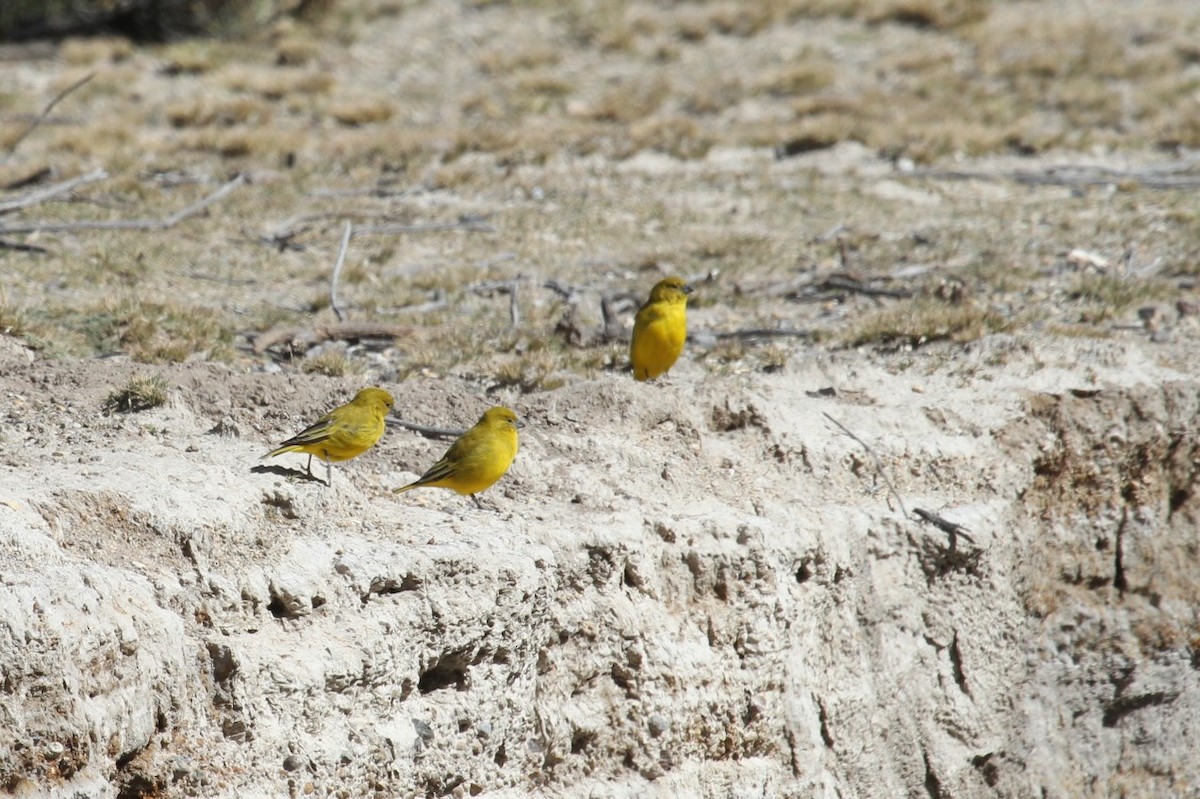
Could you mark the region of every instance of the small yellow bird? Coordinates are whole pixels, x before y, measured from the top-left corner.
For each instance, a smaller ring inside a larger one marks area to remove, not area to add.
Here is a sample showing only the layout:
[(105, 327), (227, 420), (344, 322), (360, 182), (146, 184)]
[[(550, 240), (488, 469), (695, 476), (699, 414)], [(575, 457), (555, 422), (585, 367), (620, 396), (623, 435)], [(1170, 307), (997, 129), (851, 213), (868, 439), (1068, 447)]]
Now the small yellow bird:
[(678, 276), (672, 276), (659, 281), (652, 289), (649, 298), (636, 314), (630, 349), (630, 359), (635, 379), (641, 381), (656, 378), (669, 370), (681, 354), (686, 337), (686, 310), (687, 296), (694, 289)]
[(307, 467), (308, 473), (312, 478), (311, 461), (314, 456), (325, 462), (327, 470), (327, 483), (331, 485), (331, 463), (348, 460), (361, 454), (378, 442), (386, 428), (385, 419), (394, 403), (393, 396), (387, 391), (374, 386), (360, 390), (351, 401), (328, 412), (314, 423), (262, 457), (266, 458), (289, 452), (301, 452), (309, 455)]
[(393, 491), (398, 494), (419, 487), (440, 487), (452, 489), (461, 495), (470, 495), (478, 507), (483, 508), (476, 494), (490, 487), (506, 473), (518, 452), (518, 429), (524, 426), (512, 410), (501, 406), (495, 406), (486, 411), (477, 423), (455, 440), (443, 457), (417, 480)]

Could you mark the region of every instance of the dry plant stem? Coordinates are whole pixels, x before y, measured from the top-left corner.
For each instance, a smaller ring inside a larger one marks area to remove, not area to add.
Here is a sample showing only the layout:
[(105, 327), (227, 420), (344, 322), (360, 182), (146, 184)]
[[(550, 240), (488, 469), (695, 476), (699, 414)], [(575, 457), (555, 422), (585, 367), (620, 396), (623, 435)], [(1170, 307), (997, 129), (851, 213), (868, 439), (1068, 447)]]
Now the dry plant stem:
[(53, 108), (67, 96), (95, 78), (97, 73), (92, 72), (82, 78), (61, 91), (48, 103), (42, 111), (33, 121), (7, 148), (7, 157), (11, 157), (23, 140), (29, 136), (45, 119)]
[(48, 249), (40, 246), (21, 243), (0, 239), (0, 249), (6, 249), (20, 252), (24, 252), (40, 254), (45, 254), (50, 253)]
[(411, 188), (401, 189), (369, 188), (362, 189), (349, 189), (345, 190), (331, 189), (318, 189), (308, 192), (308, 196), (324, 198), (338, 198), (360, 196), (366, 196), (380, 198), (389, 198), (410, 196), (419, 193), (416, 189)]
[(996, 172), (961, 170), (916, 170), (912, 174), (917, 177), (954, 180), (1009, 180), (1028, 185), (1079, 186), (1095, 186), (1126, 182), (1134, 182), (1145, 188), (1166, 189), (1180, 189), (1200, 186), (1200, 174), (1194, 173), (1200, 165), (1200, 160), (1192, 159), (1138, 169), (1118, 169), (1090, 166), (1062, 165), (1039, 170), (1007, 170)]
[(633, 308), (637, 309), (639, 300), (627, 292), (618, 292), (602, 296), (600, 301), (603, 324), (602, 336), (607, 340), (613, 341), (618, 340), (628, 340), (631, 334), (620, 322), (617, 305), (622, 302), (630, 302)]
[(848, 248), (844, 238), (840, 235), (838, 235), (836, 240), (839, 256), (839, 261), (843, 270), (851, 270), (849, 258)]
[(914, 508), (914, 514), (923, 520), (939, 528), (949, 536), (949, 548), (952, 553), (957, 547), (957, 540), (960, 536), (971, 544), (975, 543), (964, 527), (956, 523), (952, 522), (937, 514), (921, 508)]
[(408, 225), (385, 225), (360, 227), (356, 232), (361, 235), (390, 235), (458, 230), (485, 232), (494, 232), (494, 228), (480, 219), (466, 218), (450, 223), (432, 223)]
[(738, 340), (762, 338), (785, 338), (789, 337), (804, 338), (812, 338), (812, 331), (785, 328), (779, 329), (766, 329), (752, 328), (725, 332), (718, 332), (709, 334), (719, 340), (733, 339)]
[(552, 279), (543, 283), (543, 287), (552, 291), (559, 295), (565, 300), (570, 301), (577, 292), (575, 288)]
[(337, 289), (338, 281), (345, 259), (352, 233), (352, 223), (346, 222), (337, 258), (331, 278), (330, 297), (330, 306), (338, 321), (343, 322), (344, 316), (338, 304)]
[(22, 197), (0, 203), (0, 214), (6, 214), (16, 210), (47, 201), (61, 194), (65, 194), (82, 185), (108, 178), (108, 173), (101, 169), (97, 169), (87, 173), (47, 187)]
[(271, 347), (283, 343), (291, 343), (307, 349), (315, 344), (331, 340), (388, 339), (394, 339), (410, 334), (412, 330), (411, 326), (365, 322), (347, 322), (308, 327), (290, 326), (273, 328), (255, 337), (252, 347), (255, 354), (261, 354)]
[(0, 227), (0, 236), (10, 234), (39, 232), (43, 233), (68, 232), (87, 230), (164, 230), (169, 229), (224, 198), (236, 188), (246, 182), (245, 176), (239, 174), (216, 191), (197, 202), (170, 216), (160, 219), (145, 219), (56, 223), (44, 222), (5, 226)]
[(911, 297), (913, 292), (902, 289), (886, 289), (873, 287), (851, 278), (835, 275), (829, 277), (816, 286), (816, 288), (828, 290), (840, 290), (858, 293), (868, 296), (902, 299)]
[(456, 439), (465, 433), (465, 429), (444, 428), (424, 425), (403, 420), (393, 417), (388, 417), (384, 420), (387, 425), (404, 428), (429, 438)]
[(823, 415), (847, 435), (862, 446), (870, 457), (877, 473), (883, 480), (899, 506), (903, 515), (907, 519), (911, 519), (900, 496), (884, 470), (879, 459), (871, 447), (855, 434), (828, 413), (823, 411)]
[(49, 167), (42, 167), (29, 174), (19, 177), (1, 187), (4, 191), (15, 191), (24, 187), (40, 183), (42, 180), (54, 174), (54, 170)]
[(509, 290), (510, 301), (509, 305), (510, 317), (510, 327), (514, 329), (518, 327), (520, 323), (520, 315), (518, 299), (519, 282), (520, 276), (509, 282)]

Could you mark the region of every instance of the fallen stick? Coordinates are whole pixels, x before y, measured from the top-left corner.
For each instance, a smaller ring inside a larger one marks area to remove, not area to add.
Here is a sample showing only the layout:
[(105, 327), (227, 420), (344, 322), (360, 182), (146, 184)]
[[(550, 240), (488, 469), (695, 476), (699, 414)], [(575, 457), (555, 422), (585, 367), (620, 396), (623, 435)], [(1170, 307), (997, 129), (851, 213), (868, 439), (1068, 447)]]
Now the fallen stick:
[(1179, 189), (1200, 186), (1200, 174), (1195, 174), (1198, 164), (1193, 160), (1148, 167), (1141, 169), (1116, 169), (1094, 166), (1056, 166), (1041, 170), (1006, 170), (995, 172), (960, 170), (917, 170), (911, 173), (914, 177), (955, 180), (1008, 180), (1027, 185), (1080, 186), (1098, 186), (1126, 182), (1133, 182), (1147, 188), (1164, 189)]
[(307, 349), (321, 342), (332, 340), (393, 339), (411, 334), (412, 330), (411, 326), (381, 323), (363, 322), (345, 322), (307, 327), (293, 326), (273, 328), (260, 334), (253, 339), (252, 349), (257, 354), (261, 354), (271, 347), (287, 342)]
[(345, 259), (352, 233), (352, 223), (347, 220), (331, 279), (330, 296), (330, 306), (338, 321), (343, 323), (344, 317), (338, 303), (337, 290), (338, 281)]
[(391, 426), (400, 427), (420, 434), (429, 438), (455, 439), (467, 432), (463, 429), (445, 428), (423, 425), (403, 420), (391, 416), (385, 418), (385, 423)]
[(388, 225), (364, 226), (357, 229), (356, 233), (363, 235), (390, 235), (461, 230), (487, 232), (493, 232), (494, 228), (478, 217), (464, 217), (455, 222), (414, 224), (408, 225)]
[(847, 435), (862, 446), (870, 457), (877, 473), (883, 480), (900, 507), (903, 515), (906, 519), (911, 519), (900, 496), (885, 472), (879, 459), (871, 447), (841, 423), (824, 410), (822, 414)]
[[(753, 328), (724, 332), (708, 333), (718, 340), (737, 339), (770, 338), (782, 338), (787, 337), (810, 338), (814, 335), (811, 331), (785, 328), (778, 329), (766, 328)], [(702, 331), (697, 331), (697, 335), (701, 335)]]
[(952, 553), (957, 547), (957, 538), (961, 537), (973, 545), (974, 541), (963, 526), (948, 520), (933, 512), (920, 508), (914, 508), (914, 514), (923, 520), (939, 528), (949, 536), (949, 549)]
[(0, 214), (5, 214), (26, 207), (44, 202), (62, 194), (65, 194), (82, 185), (100, 180), (109, 176), (103, 169), (97, 169), (90, 172), (44, 188), (23, 197), (10, 200), (0, 203)]
[(7, 148), (7, 155), (12, 156), (22, 141), (32, 133), (45, 119), (53, 108), (70, 94), (95, 78), (97, 73), (92, 72), (61, 91), (46, 105), (42, 111), (33, 121)]
[(0, 249), (6, 249), (21, 252), (26, 252), (40, 254), (46, 254), (50, 252), (47, 248), (35, 245), (21, 243), (0, 239)]
[(245, 176), (239, 174), (210, 195), (170, 216), (160, 219), (146, 219), (68, 222), (64, 223), (40, 222), (6, 226), (0, 226), (0, 236), (17, 233), (38, 233), (69, 232), (84, 230), (164, 230), (169, 229), (224, 198), (236, 188), (246, 182)]

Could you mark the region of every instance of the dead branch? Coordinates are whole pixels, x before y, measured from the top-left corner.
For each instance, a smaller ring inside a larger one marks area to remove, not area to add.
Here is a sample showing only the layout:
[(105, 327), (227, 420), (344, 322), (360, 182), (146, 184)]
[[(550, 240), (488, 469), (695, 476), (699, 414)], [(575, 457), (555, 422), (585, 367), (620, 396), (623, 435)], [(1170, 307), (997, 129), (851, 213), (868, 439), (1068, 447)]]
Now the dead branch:
[(785, 294), (787, 298), (798, 300), (818, 300), (830, 292), (849, 292), (871, 297), (883, 297), (897, 299), (911, 298), (915, 293), (907, 289), (890, 289), (873, 286), (851, 275), (839, 274), (830, 274), (819, 280), (815, 279), (808, 284), (795, 289)]
[(350, 240), (352, 235), (352, 223), (347, 220), (331, 279), (330, 296), (330, 306), (338, 321), (343, 323), (344, 317), (338, 304), (337, 289), (338, 280), (343, 267)]
[(1110, 185), (1116, 183), (1135, 183), (1145, 188), (1164, 189), (1179, 189), (1200, 187), (1200, 174), (1195, 173), (1200, 163), (1195, 159), (1191, 159), (1136, 169), (1125, 169), (1080, 165), (1061, 165), (1039, 170), (1005, 170), (993, 172), (962, 170), (914, 170), (911, 174), (916, 177), (952, 180), (1010, 180), (1021, 184), (1038, 186), (1045, 185), (1074, 187)]
[(46, 254), (50, 251), (47, 248), (35, 245), (21, 243), (0, 239), (0, 249), (6, 249), (20, 252), (24, 252), (40, 254)]
[(976, 543), (962, 525), (952, 522), (937, 514), (921, 508), (914, 508), (914, 514), (923, 520), (939, 528), (949, 536), (949, 551), (954, 552), (957, 548), (957, 539), (960, 537), (972, 544)]
[[(390, 214), (353, 211), (335, 211), (297, 215), (289, 218), (270, 231), (254, 237), (261, 242), (277, 248), (281, 251), (286, 249), (303, 250), (303, 245), (294, 241), (297, 237), (311, 229), (315, 223), (327, 220), (357, 220), (387, 218)], [(359, 225), (354, 230), (354, 235), (396, 235), (461, 230), (493, 232), (493, 228), (482, 221), (479, 217), (464, 216), (455, 222), (402, 225)]]
[(393, 189), (382, 187), (373, 187), (371, 188), (349, 189), (344, 190), (334, 189), (317, 189), (307, 192), (308, 196), (324, 198), (341, 198), (359, 196), (366, 196), (378, 198), (389, 198), (411, 196), (419, 191), (410, 187), (399, 189)]
[(439, 310), (444, 310), (449, 304), (443, 289), (436, 289), (433, 295), (433, 299), (424, 303), (410, 305), (406, 306), (385, 308), (376, 309), (375, 314), (422, 313), (426, 313)]
[[(744, 340), (763, 338), (812, 338), (812, 331), (786, 328), (751, 328), (725, 332), (707, 333), (720, 341), (729, 339)], [(697, 331), (697, 335), (701, 335), (704, 331)]]
[(224, 198), (236, 188), (246, 182), (246, 178), (241, 173), (214, 192), (197, 202), (167, 217), (160, 219), (147, 219), (67, 222), (63, 223), (49, 222), (38, 222), (5, 226), (0, 226), (0, 236), (17, 233), (34, 233), (71, 232), (85, 230), (164, 230), (169, 229)]
[(850, 271), (851, 269), (848, 248), (844, 237), (838, 234), (836, 241), (839, 257), (839, 261), (843, 270)]
[(455, 439), (467, 432), (462, 429), (433, 427), (410, 422), (389, 416), (385, 418), (385, 423), (390, 426), (400, 427), (420, 434), (429, 438)]
[(485, 222), (482, 217), (471, 215), (463, 215), (455, 222), (414, 224), (410, 225), (389, 225), (367, 226), (358, 228), (356, 232), (362, 235), (391, 235), (459, 230), (483, 232), (494, 232), (494, 228)]
[(0, 203), (0, 215), (9, 213), (16, 210), (47, 201), (57, 196), (65, 194), (82, 185), (107, 178), (108, 174), (103, 169), (97, 169), (90, 172), (44, 188), (22, 197)]
[(82, 78), (61, 91), (46, 105), (42, 111), (22, 133), (18, 135), (14, 141), (10, 143), (7, 149), (7, 156), (11, 157), (23, 140), (31, 134), (45, 119), (55, 106), (70, 94), (89, 82), (96, 77), (97, 72), (92, 72)]
[(606, 340), (615, 341), (629, 338), (629, 333), (621, 323), (618, 315), (624, 307), (638, 307), (638, 297), (628, 292), (617, 292), (601, 296), (600, 302), (603, 321), (602, 337)]
[(567, 301), (571, 301), (577, 292), (577, 289), (553, 279), (551, 279), (543, 283), (543, 287), (554, 292)]
[(509, 305), (510, 319), (510, 327), (514, 329), (520, 326), (520, 315), (518, 299), (518, 294), (521, 276), (519, 275), (510, 282), (509, 293), (510, 301)]
[(355, 341), (365, 339), (393, 339), (412, 334), (411, 326), (366, 322), (344, 322), (310, 327), (291, 326), (274, 328), (260, 334), (253, 339), (252, 348), (256, 354), (261, 354), (268, 349), (277, 345), (287, 343), (299, 349), (307, 349), (321, 342), (333, 340)]
[(44, 179), (53, 175), (55, 171), (49, 167), (43, 166), (28, 174), (16, 178), (0, 187), (6, 191), (15, 191), (22, 188), (39, 183)]
[(876, 472), (884, 481), (900, 508), (903, 515), (906, 519), (911, 519), (900, 496), (884, 470), (878, 457), (870, 446), (827, 412), (822, 411), (823, 415), (839, 428), (843, 432), (862, 446), (872, 460)]

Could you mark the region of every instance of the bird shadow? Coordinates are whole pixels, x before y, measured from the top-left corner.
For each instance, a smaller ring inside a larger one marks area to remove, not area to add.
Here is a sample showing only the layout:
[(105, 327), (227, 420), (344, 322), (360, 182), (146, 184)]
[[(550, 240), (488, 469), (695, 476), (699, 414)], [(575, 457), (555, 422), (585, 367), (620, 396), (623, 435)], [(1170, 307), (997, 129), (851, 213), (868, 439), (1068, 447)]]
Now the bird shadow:
[(325, 485), (327, 485), (326, 481), (322, 480), (318, 477), (302, 470), (275, 465), (256, 465), (249, 470), (256, 474), (272, 474), (283, 477), (292, 478), (296, 478)]

